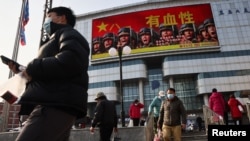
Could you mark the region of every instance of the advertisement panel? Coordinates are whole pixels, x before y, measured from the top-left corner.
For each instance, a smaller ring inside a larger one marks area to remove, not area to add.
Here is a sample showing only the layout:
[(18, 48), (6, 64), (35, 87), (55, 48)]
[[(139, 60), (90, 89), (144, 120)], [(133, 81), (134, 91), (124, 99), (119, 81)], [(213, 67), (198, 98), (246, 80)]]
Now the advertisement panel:
[(207, 47), (219, 45), (217, 35), (215, 24), (214, 22), (210, 4), (201, 4), (197, 5), (190, 5), (186, 6), (172, 7), (156, 9), (152, 9), (143, 11), (139, 11), (104, 17), (97, 19), (93, 19), (92, 24), (92, 60), (105, 58), (109, 57), (108, 51), (112, 47), (117, 48), (119, 47), (130, 46), (134, 55), (144, 53), (155, 53), (161, 51), (178, 50), (183, 49)]

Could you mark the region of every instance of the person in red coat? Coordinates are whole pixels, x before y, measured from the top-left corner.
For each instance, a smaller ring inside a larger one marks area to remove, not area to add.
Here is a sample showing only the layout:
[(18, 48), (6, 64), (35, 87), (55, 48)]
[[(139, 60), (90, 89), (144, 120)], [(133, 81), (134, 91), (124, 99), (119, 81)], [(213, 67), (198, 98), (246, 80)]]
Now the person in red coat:
[(130, 105), (129, 114), (131, 120), (132, 118), (133, 122), (133, 126), (139, 126), (139, 124), (141, 116), (141, 108), (144, 108), (144, 104), (140, 103), (137, 99)]
[(231, 116), (233, 120), (235, 125), (241, 125), (242, 123), (242, 112), (239, 110), (238, 105), (241, 105), (243, 108), (243, 105), (235, 98), (234, 94), (231, 94), (229, 100), (228, 99), (228, 103), (230, 110)]
[(224, 117), (225, 107), (225, 105), (226, 101), (224, 99), (222, 94), (216, 91), (218, 90), (215, 88), (213, 88), (212, 91), (212, 93), (210, 97), (209, 98), (209, 108), (216, 113), (222, 117)]

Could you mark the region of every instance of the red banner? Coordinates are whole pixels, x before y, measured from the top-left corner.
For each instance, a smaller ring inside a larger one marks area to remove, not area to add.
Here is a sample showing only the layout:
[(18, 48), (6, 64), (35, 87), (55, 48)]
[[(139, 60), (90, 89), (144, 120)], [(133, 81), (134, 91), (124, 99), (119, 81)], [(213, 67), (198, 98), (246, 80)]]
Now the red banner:
[[(151, 37), (151, 45), (147, 45), (147, 47), (152, 46), (161, 46), (180, 45), (176, 48), (185, 47), (189, 47), (206, 46), (212, 44), (196, 44), (204, 41), (204, 39), (201, 39), (202, 35), (200, 32), (203, 25), (203, 29), (204, 28), (209, 26), (208, 22), (213, 24), (214, 28), (213, 33), (215, 37), (209, 35), (209, 39), (207, 39), (210, 43), (215, 41), (218, 43), (216, 30), (214, 25), (212, 13), (211, 9), (210, 4), (202, 4), (198, 5), (192, 5), (186, 6), (172, 7), (134, 12), (117, 15), (95, 19), (93, 20), (92, 33), (93, 40), (92, 43), (92, 54), (96, 54), (94, 50), (94, 44), (100, 42), (104, 47), (104, 40), (110, 38), (116, 43), (110, 43), (113, 47), (122, 46), (126, 45), (120, 39), (121, 36), (126, 35), (126, 32), (130, 31), (129, 34), (130, 43), (128, 45), (135, 49), (146, 47), (143, 42), (144, 40), (142, 36), (148, 32)], [(189, 42), (186, 42), (183, 41), (190, 37), (184, 37), (184, 30), (192, 30), (193, 34), (192, 39), (188, 39), (194, 44), (185, 45)], [(173, 33), (168, 37), (163, 37), (162, 32), (163, 30), (167, 30), (169, 28)], [(98, 53), (107, 53), (105, 49)]]

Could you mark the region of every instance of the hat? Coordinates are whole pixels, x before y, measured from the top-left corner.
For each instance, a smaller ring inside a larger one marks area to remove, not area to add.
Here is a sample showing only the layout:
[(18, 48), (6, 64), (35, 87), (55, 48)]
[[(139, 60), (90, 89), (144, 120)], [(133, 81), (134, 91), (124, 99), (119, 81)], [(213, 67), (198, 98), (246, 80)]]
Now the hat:
[(128, 27), (122, 27), (124, 28), (120, 28), (118, 32), (118, 35), (119, 37), (125, 35), (130, 35), (130, 30), (132, 30)]
[(173, 26), (172, 25), (160, 24), (159, 28), (160, 30), (160, 32), (166, 30), (174, 31), (173, 30)]
[(104, 93), (102, 92), (98, 92), (96, 95), (95, 101), (96, 100), (97, 100), (103, 97), (106, 97)]
[(141, 28), (139, 32), (140, 37), (142, 35), (149, 34), (150, 36), (151, 32), (151, 29), (149, 28), (143, 27), (145, 28)]
[(110, 39), (114, 40), (115, 38), (115, 34), (111, 32), (104, 34), (102, 38), (104, 38), (102, 40), (103, 42), (108, 39)]
[(210, 25), (214, 25), (214, 20), (212, 19), (206, 19), (204, 22), (204, 26), (206, 27)]
[(121, 37), (119, 36), (129, 35), (131, 35), (127, 32), (120, 32), (118, 36)]
[(92, 42), (93, 44), (100, 43), (102, 39), (101, 37), (95, 37), (97, 38), (93, 38)]
[(165, 96), (165, 92), (163, 91), (159, 91), (159, 96)]

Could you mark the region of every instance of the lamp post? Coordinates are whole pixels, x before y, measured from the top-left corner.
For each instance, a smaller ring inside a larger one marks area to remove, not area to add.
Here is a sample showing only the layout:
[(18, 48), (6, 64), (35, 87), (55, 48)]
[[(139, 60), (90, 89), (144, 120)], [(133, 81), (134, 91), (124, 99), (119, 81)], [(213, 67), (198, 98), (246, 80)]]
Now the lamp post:
[(128, 55), (129, 53), (130, 55), (131, 49), (129, 46), (124, 46), (126, 47), (118, 47), (116, 50), (113, 46), (109, 51), (109, 55), (112, 56), (116, 56), (118, 51), (119, 62), (120, 76), (120, 85), (119, 89), (121, 100), (121, 115), (120, 115), (121, 117), (122, 127), (125, 127), (125, 117), (124, 104), (123, 89), (123, 79), (122, 64), (122, 54)]

